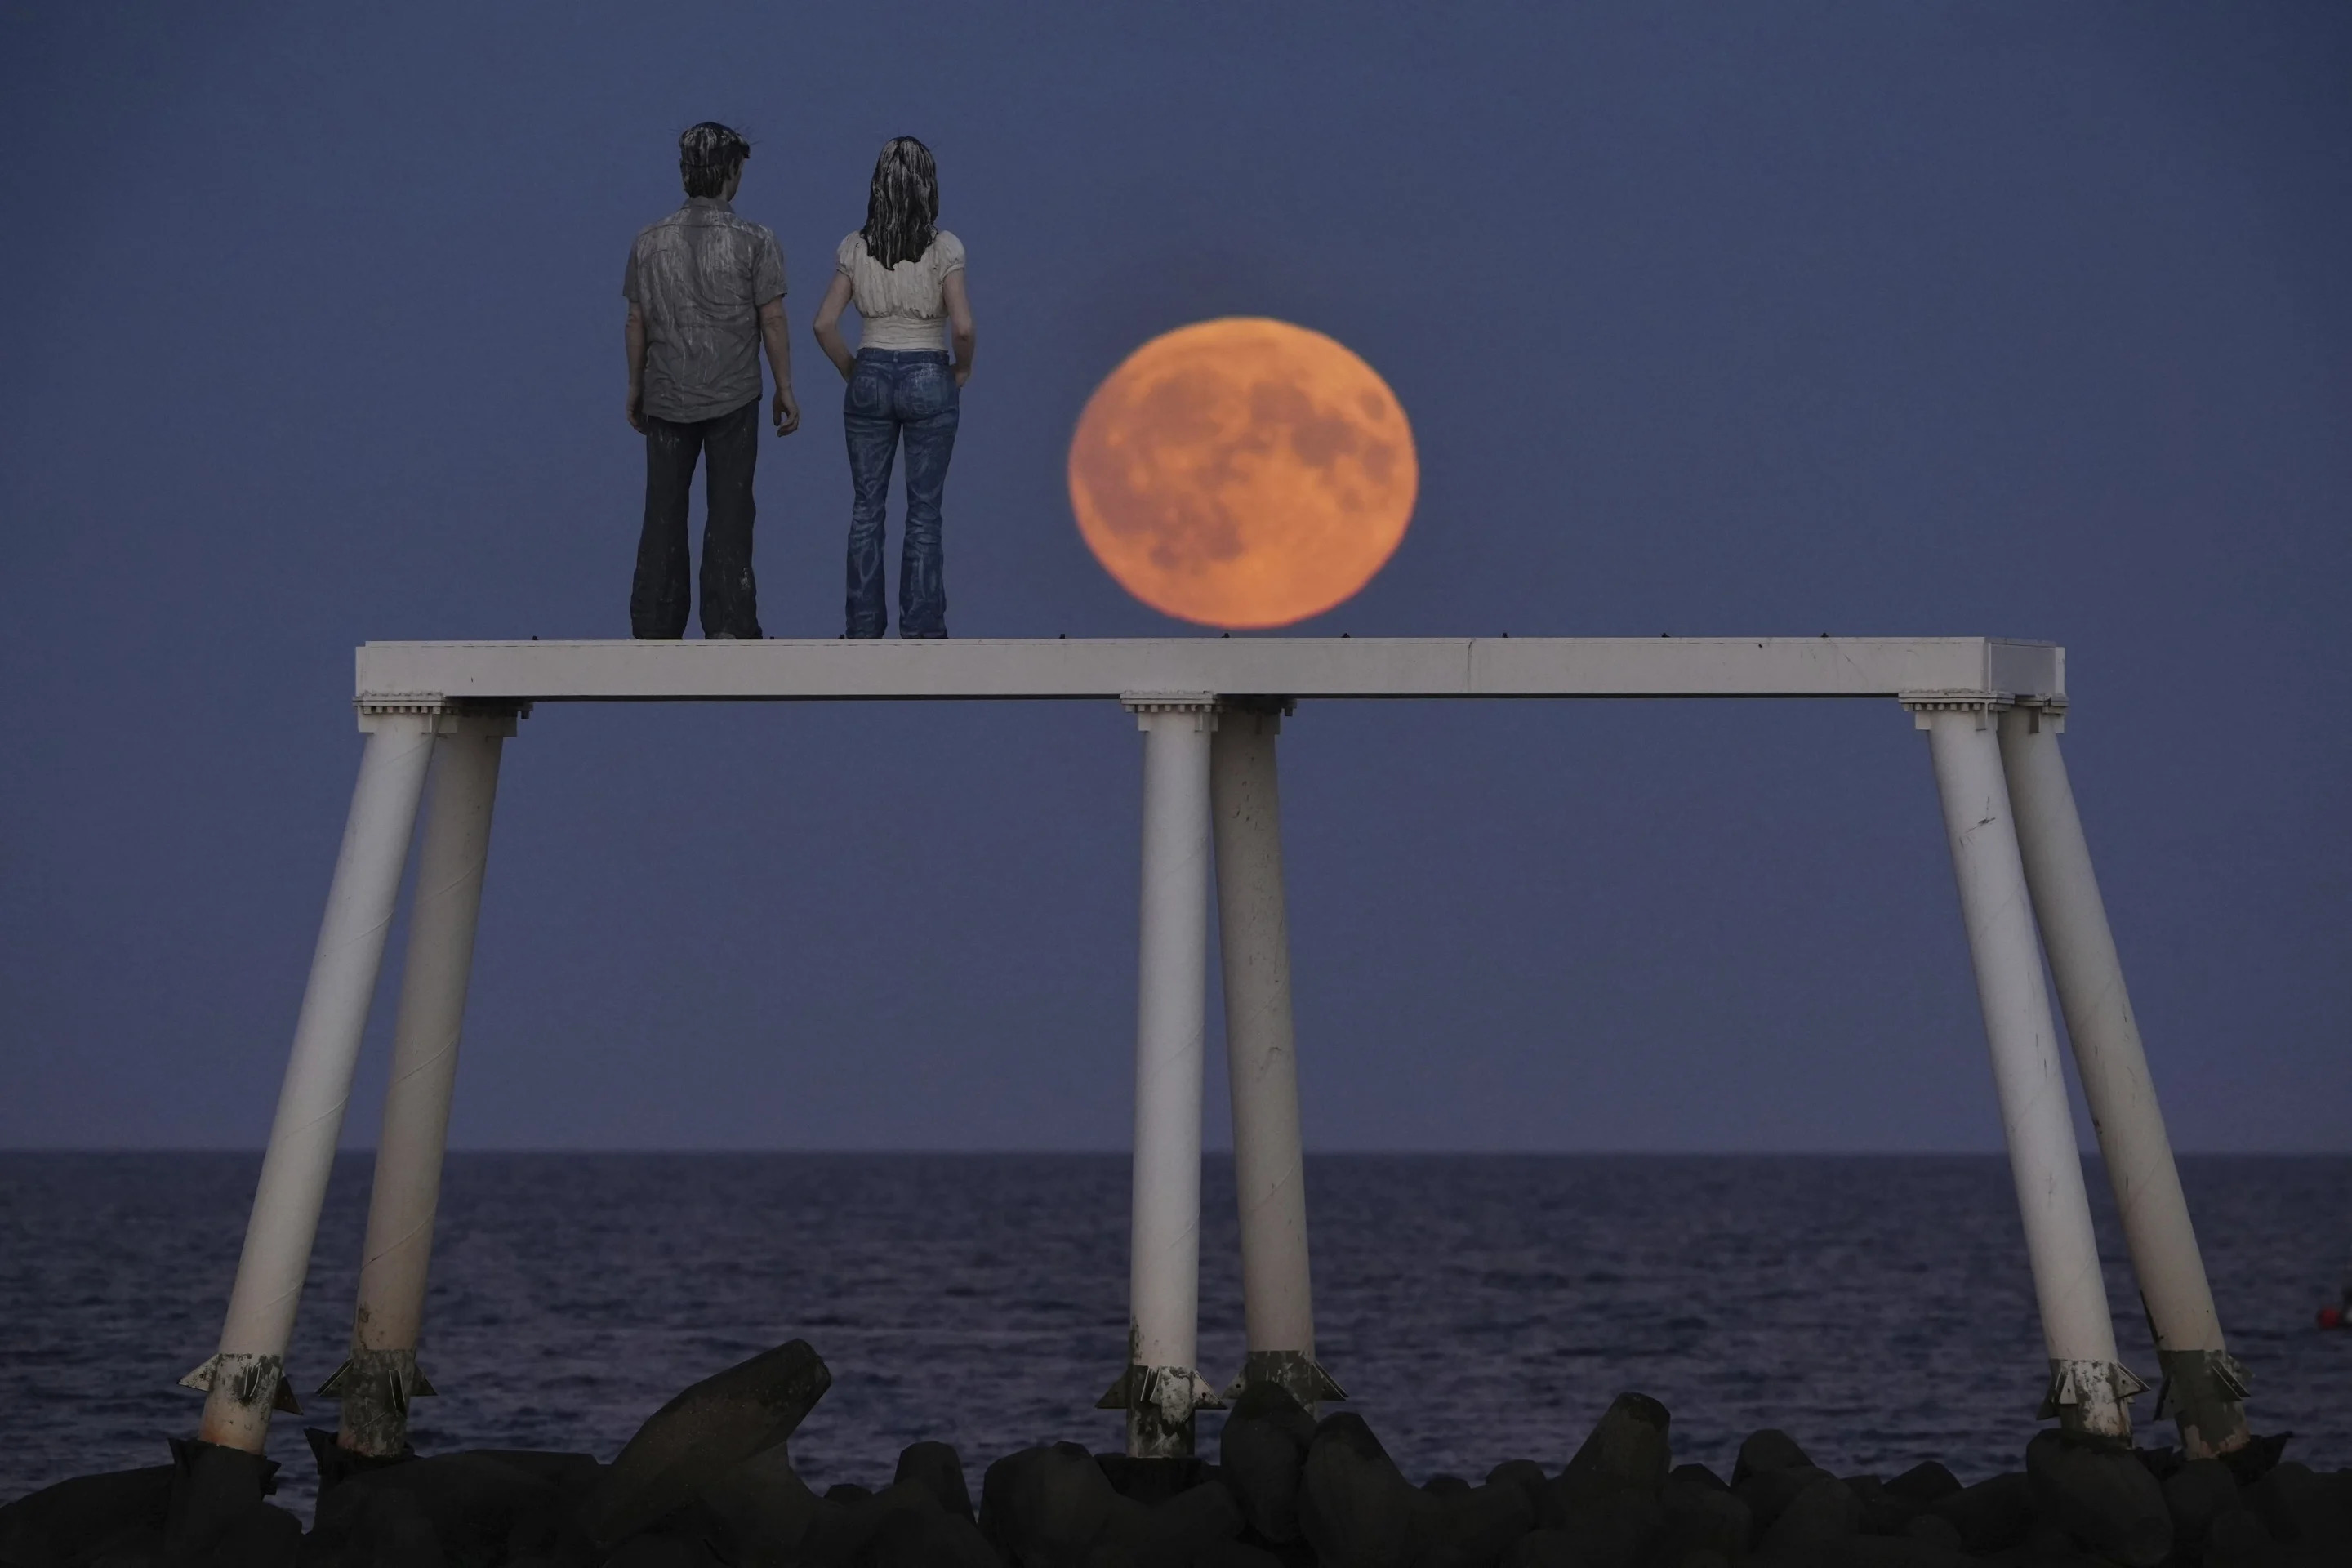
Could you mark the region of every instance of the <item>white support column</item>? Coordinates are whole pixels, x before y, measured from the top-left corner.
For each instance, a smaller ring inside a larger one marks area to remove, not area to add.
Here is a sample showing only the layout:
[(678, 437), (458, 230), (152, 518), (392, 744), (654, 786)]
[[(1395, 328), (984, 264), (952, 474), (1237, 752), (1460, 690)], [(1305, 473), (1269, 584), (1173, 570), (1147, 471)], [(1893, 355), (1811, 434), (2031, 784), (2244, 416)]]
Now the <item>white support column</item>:
[(1134, 695), (1124, 699), (1145, 736), (1129, 1364), (1099, 1406), (1127, 1410), (1128, 1452), (1143, 1458), (1191, 1456), (1193, 1447), (1193, 1411), (1220, 1403), (1195, 1368), (1210, 851), (1210, 757), (1218, 704), (1212, 695)]
[(258, 1454), (264, 1447), (272, 1408), (299, 1409), (285, 1384), (284, 1363), (433, 743), (434, 717), (422, 711), (363, 715), (368, 736), (217, 1353), (182, 1382), (208, 1391), (199, 1439)]
[(2024, 868), (2082, 1082), (2157, 1344), (2163, 1377), (2157, 1415), (2175, 1418), (2190, 1458), (2209, 1457), (2243, 1447), (2250, 1438), (2243, 1406), (2245, 1370), (2229, 1356), (2059, 744), (2061, 712), (2038, 706), (2013, 708), (2000, 718), (2000, 738)]
[(392, 1065), (361, 1268), (350, 1357), (320, 1392), (342, 1403), (338, 1441), (346, 1448), (370, 1456), (393, 1457), (405, 1450), (408, 1401), (435, 1391), (415, 1363), (434, 1228), (503, 740), (516, 732), (516, 715), (512, 713), (447, 718), (436, 744), (393, 1047)]
[(1246, 1336), (1245, 1365), (1225, 1394), (1229, 1401), (1253, 1383), (1274, 1383), (1307, 1407), (1346, 1395), (1316, 1362), (1276, 753), (1282, 713), (1271, 701), (1252, 707), (1226, 704), (1212, 745), (1212, 799)]
[(1904, 700), (1929, 738), (2052, 1373), (2040, 1414), (2073, 1429), (2126, 1438), (2130, 1434), (2129, 1397), (2146, 1385), (2119, 1363), (2058, 1047), (1993, 716), (2009, 700), (1999, 693), (1906, 694)]

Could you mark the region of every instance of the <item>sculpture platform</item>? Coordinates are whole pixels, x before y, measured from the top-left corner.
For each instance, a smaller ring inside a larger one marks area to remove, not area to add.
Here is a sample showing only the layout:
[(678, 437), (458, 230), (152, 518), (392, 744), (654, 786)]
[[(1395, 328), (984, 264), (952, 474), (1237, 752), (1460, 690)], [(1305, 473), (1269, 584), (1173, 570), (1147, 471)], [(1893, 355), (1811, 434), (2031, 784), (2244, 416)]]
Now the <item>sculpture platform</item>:
[[(2192, 1456), (2245, 1444), (2244, 1372), (2226, 1351), (2057, 741), (2067, 702), (2062, 647), (1992, 637), (1312, 638), (1196, 637), (1121, 639), (377, 642), (357, 649), (355, 703), (367, 741), (218, 1352), (186, 1380), (207, 1392), (203, 1439), (259, 1454), (273, 1410), (294, 1405), (284, 1358), (416, 820), (425, 818), (350, 1357), (320, 1392), (343, 1403), (338, 1444), (378, 1458), (404, 1452), (409, 1401), (432, 1390), (416, 1363), (430, 1247), (502, 746), (535, 703), (904, 700), (1114, 700), (1133, 712), (1143, 734), (1129, 1355), (1101, 1405), (1126, 1411), (1131, 1457), (1192, 1454), (1194, 1413), (1255, 1383), (1278, 1385), (1306, 1406), (1345, 1395), (1315, 1355), (1276, 753), (1285, 709), (1315, 699), (1878, 699), (1899, 702), (1927, 739), (1975, 972), (2047, 1350), (2043, 1415), (2110, 1440), (2131, 1436), (2130, 1398), (2146, 1386), (2118, 1358), (2061, 1058), (2046, 957), (2162, 1363), (2163, 1399)], [(1222, 1389), (1197, 1368), (1202, 1103), (1213, 898), (1233, 1108), (1247, 1353), (1240, 1378)]]
[(1160, 638), (893, 640), (370, 642), (357, 649), (357, 697), (363, 707), (395, 711), (410, 700), (473, 701), (1115, 699), (1136, 693), (1274, 695), (1293, 698), (1890, 698), (1916, 692), (1990, 692), (2053, 703), (2063, 699), (2063, 649), (2051, 644), (1989, 637), (1668, 637), (1286, 638), (1202, 637)]

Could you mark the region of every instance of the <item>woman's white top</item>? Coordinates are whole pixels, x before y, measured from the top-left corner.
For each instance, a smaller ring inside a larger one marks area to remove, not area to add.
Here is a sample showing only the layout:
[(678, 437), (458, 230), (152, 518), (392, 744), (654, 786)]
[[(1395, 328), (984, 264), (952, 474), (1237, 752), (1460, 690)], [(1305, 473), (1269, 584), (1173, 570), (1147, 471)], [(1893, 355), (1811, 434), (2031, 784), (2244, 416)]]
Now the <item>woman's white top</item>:
[(837, 271), (852, 282), (854, 303), (863, 321), (861, 346), (880, 350), (944, 352), (948, 349), (944, 285), (947, 276), (966, 267), (962, 242), (946, 230), (935, 230), (933, 242), (921, 257), (885, 268), (869, 254), (862, 231), (850, 234), (837, 250)]

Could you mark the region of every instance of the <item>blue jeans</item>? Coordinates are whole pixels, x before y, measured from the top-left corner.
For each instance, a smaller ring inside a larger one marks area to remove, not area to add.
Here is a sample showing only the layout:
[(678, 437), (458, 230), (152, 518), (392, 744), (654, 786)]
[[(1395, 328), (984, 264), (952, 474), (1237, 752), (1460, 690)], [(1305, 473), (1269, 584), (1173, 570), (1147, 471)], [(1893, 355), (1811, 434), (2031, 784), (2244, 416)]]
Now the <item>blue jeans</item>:
[(944, 352), (859, 350), (845, 397), (844, 416), (854, 494), (847, 557), (846, 636), (851, 638), (880, 638), (887, 626), (884, 574), (886, 501), (896, 450), (904, 437), (907, 510), (898, 595), (901, 637), (945, 637), (946, 598), (943, 583), (941, 496), (960, 417), (960, 392)]

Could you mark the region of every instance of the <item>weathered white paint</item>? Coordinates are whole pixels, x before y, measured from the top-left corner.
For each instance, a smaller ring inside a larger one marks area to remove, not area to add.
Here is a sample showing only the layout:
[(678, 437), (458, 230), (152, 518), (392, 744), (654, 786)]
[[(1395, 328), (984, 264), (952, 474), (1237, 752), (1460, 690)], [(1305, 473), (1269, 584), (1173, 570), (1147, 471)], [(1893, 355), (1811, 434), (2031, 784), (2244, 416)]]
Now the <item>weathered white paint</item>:
[(1322, 697), (1892, 697), (1907, 691), (1987, 690), (2053, 698), (2064, 695), (2063, 650), (2049, 645), (1986, 637), (1181, 638), (367, 643), (357, 651), (357, 692), (362, 700), (415, 697), (529, 700), (1104, 698), (1151, 691)]
[[(1318, 1394), (1312, 1374), (1315, 1349), (1276, 763), (1279, 712), (1226, 708), (1213, 741), (1212, 788), (1222, 963), (1247, 1349), (1260, 1367), (1280, 1366), (1292, 1373), (1290, 1392), (1311, 1409)], [(1267, 1352), (1288, 1352), (1295, 1360), (1278, 1361)]]
[(433, 718), (396, 713), (373, 718), (227, 1311), (199, 1434), (203, 1440), (260, 1453), (284, 1375), (283, 1363), (311, 1249), (432, 747)]
[(1918, 711), (1928, 734), (2052, 1373), (2046, 1410), (2069, 1427), (2126, 1437), (2131, 1431), (2126, 1396), (2137, 1381), (2120, 1368), (2042, 963), (1995, 728), (1987, 704), (1955, 704)]
[(1145, 736), (1130, 1279), (1131, 1324), (1127, 1408), (1130, 1451), (1148, 1458), (1191, 1451), (1191, 1393), (1196, 1384), (1196, 1337), (1210, 859), (1210, 763), (1215, 705), (1197, 698), (1138, 705), (1138, 722)]
[(427, 1275), (503, 740), (515, 727), (507, 716), (446, 720), (436, 751), (406, 945), (406, 963), (395, 1023), (391, 1069), (360, 1273), (349, 1371), (338, 1377), (343, 1409), (338, 1440), (358, 1452), (394, 1456), (404, 1447), (407, 1400), (418, 1388), (415, 1360), (423, 1317)]
[(2038, 708), (2016, 708), (2000, 718), (2000, 742), (2026, 877), (2083, 1086), (2166, 1377), (2168, 1400), (2158, 1414), (2174, 1415), (2191, 1457), (2206, 1457), (2242, 1447), (2250, 1436), (2241, 1401), (2243, 1373), (2229, 1356), (2070, 784), (2053, 717)]

